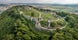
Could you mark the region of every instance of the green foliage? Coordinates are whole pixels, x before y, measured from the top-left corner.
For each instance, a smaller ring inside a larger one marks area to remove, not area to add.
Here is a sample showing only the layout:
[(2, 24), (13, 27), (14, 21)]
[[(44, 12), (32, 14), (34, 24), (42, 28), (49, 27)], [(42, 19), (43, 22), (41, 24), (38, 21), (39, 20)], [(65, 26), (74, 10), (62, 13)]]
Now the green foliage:
[[(60, 12), (59, 14), (59, 11), (56, 15), (60, 16), (61, 18), (64, 17), (65, 17), (64, 20), (61, 19), (57, 21), (52, 21), (51, 24), (52, 27), (56, 27), (60, 25), (61, 26), (63, 27), (66, 23), (68, 23), (66, 27), (66, 28), (59, 30), (61, 29), (58, 29), (54, 31), (42, 31), (44, 30), (39, 31), (39, 30), (35, 28), (35, 26), (34, 22), (30, 21), (30, 20), (25, 18), (24, 16), (19, 14), (19, 10), (22, 10), (26, 16), (27, 15), (37, 17), (40, 15), (38, 14), (42, 12), (39, 12), (38, 10), (31, 7), (31, 11), (30, 9), (26, 9), (26, 6), (16, 6), (14, 7), (13, 7), (7, 10), (1, 14), (0, 15), (0, 40), (78, 40), (78, 15), (68, 14), (64, 12)], [(47, 19), (48, 17), (52, 19), (56, 18), (54, 17), (50, 14), (44, 14), (42, 13), (43, 14), (42, 17), (43, 19)], [(47, 26), (48, 22), (45, 20), (44, 20), (40, 22), (42, 26), (45, 26), (43, 27)]]
[(64, 17), (68, 15), (70, 13), (62, 12), (56, 12), (56, 14), (62, 17)]
[(48, 26), (48, 22), (46, 21), (40, 21), (40, 22), (43, 27), (47, 27)]
[(51, 27), (57, 27), (57, 22), (51, 22)]

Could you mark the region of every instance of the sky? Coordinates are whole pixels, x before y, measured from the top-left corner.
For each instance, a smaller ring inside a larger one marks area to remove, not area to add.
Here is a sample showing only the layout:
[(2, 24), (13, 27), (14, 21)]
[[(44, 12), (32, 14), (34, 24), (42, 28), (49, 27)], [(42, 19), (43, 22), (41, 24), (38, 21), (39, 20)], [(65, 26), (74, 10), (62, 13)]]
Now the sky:
[(0, 3), (44, 3), (57, 4), (78, 4), (78, 0), (0, 0)]

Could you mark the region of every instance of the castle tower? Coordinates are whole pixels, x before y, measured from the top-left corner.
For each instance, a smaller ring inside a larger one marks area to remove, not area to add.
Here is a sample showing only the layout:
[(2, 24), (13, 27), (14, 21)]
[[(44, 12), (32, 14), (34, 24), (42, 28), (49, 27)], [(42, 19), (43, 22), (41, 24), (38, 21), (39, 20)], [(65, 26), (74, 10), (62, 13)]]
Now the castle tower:
[(50, 28), (51, 22), (50, 18), (49, 20), (48, 18), (48, 28)]
[(33, 17), (31, 17), (31, 21), (33, 21)]
[(39, 21), (41, 20), (41, 14), (39, 14), (38, 22)]
[(41, 14), (39, 14), (38, 23), (40, 27), (41, 25), (40, 23), (41, 19)]

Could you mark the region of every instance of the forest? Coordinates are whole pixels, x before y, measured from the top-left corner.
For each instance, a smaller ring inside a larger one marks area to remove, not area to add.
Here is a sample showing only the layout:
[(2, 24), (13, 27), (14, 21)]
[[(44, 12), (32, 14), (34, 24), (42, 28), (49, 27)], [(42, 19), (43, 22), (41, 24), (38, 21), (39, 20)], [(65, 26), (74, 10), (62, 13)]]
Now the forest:
[[(78, 15), (77, 14), (73, 14), (66, 12), (60, 12), (49, 10), (45, 9), (47, 10), (41, 9), (39, 9), (32, 6), (27, 6), (29, 5), (25, 6), (27, 5), (18, 5), (20, 6), (15, 6), (8, 9), (2, 13), (0, 15), (0, 40), (78, 40)], [(39, 29), (35, 27), (36, 21), (34, 21), (35, 20), (39, 17), (40, 13), (41, 15), (41, 19), (44, 19), (40, 21), (41, 26), (44, 27), (41, 29)], [(47, 27), (49, 23), (48, 24), (47, 20), (51, 20), (50, 28)], [(30, 17), (32, 17), (34, 18), (33, 21), (32, 21), (30, 20), (31, 18)], [(56, 29), (54, 30), (49, 30), (47, 29)], [(43, 28), (46, 28), (47, 30), (44, 29)], [(30, 16), (29, 19), (28, 16)], [(40, 11), (43, 10), (45, 11)], [(20, 12), (21, 11), (23, 12)], [(62, 28), (63, 27), (65, 28)]]

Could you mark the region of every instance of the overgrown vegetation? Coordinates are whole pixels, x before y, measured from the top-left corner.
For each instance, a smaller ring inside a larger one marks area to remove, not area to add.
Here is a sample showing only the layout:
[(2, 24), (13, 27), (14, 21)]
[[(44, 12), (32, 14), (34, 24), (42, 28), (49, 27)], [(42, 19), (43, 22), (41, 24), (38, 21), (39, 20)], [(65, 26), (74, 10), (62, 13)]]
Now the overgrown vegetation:
[[(1, 14), (0, 15), (0, 40), (78, 40), (78, 15), (68, 13), (62, 12), (58, 12), (55, 14), (59, 16), (60, 17), (57, 17), (61, 19), (57, 21), (55, 19), (57, 18), (49, 14), (45, 14), (44, 12), (41, 12), (39, 10), (32, 8), (34, 7), (26, 6), (16, 6), (14, 7), (13, 7), (7, 10)], [(41, 30), (41, 31), (35, 28), (35, 23), (31, 21), (30, 20), (25, 18), (24, 16), (19, 14), (20, 11), (19, 10), (23, 11), (23, 15), (24, 14), (28, 16), (31, 16), (37, 18), (38, 18), (39, 14), (39, 13), (43, 14), (42, 17), (43, 19), (45, 19), (40, 22), (41, 23), (43, 27), (47, 26), (48, 22), (47, 24), (46, 18), (48, 21), (48, 17), (52, 20), (51, 23), (51, 27), (62, 27), (67, 26), (63, 29), (61, 29), (57, 28), (56, 30), (52, 31)], [(62, 19), (60, 18), (64, 18), (64, 20)], [(26, 9), (29, 8), (31, 9)]]

